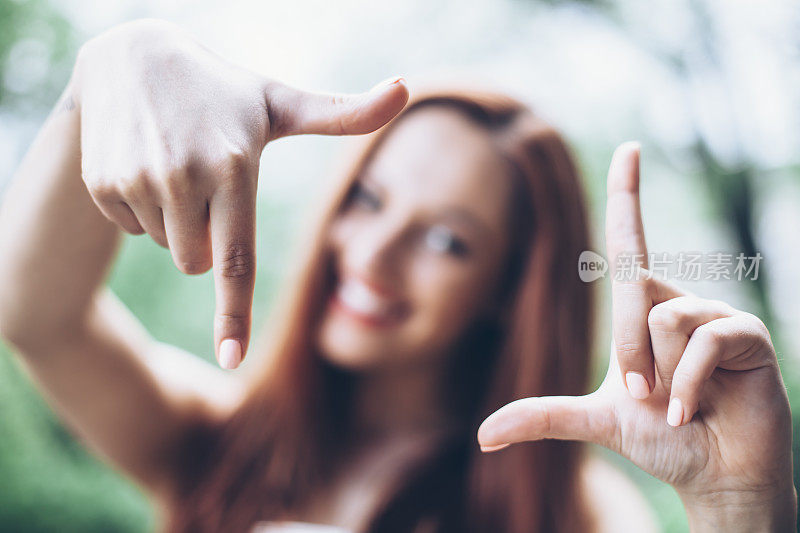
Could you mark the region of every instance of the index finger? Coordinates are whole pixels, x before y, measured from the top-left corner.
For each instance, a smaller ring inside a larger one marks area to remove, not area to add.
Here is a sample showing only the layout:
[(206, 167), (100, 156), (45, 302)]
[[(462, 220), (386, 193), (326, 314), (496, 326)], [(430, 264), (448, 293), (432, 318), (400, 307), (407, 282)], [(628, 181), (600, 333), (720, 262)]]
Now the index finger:
[(241, 363), (248, 348), (251, 325), (251, 311), (255, 279), (256, 256), (255, 251), (255, 180), (227, 185), (216, 192), (209, 203), (216, 305), (214, 324), (214, 338), (217, 359), (223, 368), (234, 369)]
[[(642, 221), (639, 194), (639, 162), (640, 148), (638, 143), (629, 142), (621, 145), (615, 150), (609, 170), (607, 185), (606, 244), (612, 279), (612, 326), (615, 351), (623, 381), (633, 398), (644, 399), (649, 395), (655, 384), (655, 369), (648, 325), (648, 316), (653, 303), (647, 284), (641, 277), (637, 267), (647, 268), (647, 252)], [(631, 272), (624, 272), (620, 268), (630, 268)]]
[(640, 146), (638, 142), (626, 142), (616, 148), (609, 169), (607, 181), (606, 230), (606, 249), (613, 277), (618, 263), (617, 259), (622, 254), (632, 254), (641, 255), (642, 268), (647, 268), (647, 251), (641, 214), (639, 191), (639, 172)]

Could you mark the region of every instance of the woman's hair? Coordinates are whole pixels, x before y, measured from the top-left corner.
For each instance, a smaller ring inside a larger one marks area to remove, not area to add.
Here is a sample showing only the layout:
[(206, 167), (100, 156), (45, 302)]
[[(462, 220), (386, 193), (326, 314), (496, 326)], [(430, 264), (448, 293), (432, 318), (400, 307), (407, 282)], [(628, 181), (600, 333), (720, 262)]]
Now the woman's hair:
[(330, 479), (333, 467), (345, 449), (351, 426), (351, 392), (357, 376), (332, 366), (317, 352), (317, 329), (334, 281), (330, 254), (325, 241), (327, 228), (346, 203), (354, 182), (393, 126), (410, 113), (437, 105), (454, 109), (487, 132), (506, 165), (513, 184), (508, 212), (511, 243), (501, 290), (502, 309), (494, 319), (478, 318), (453, 347), (450, 399), (461, 430), (441, 441), (426, 458), (406, 468), (369, 522), (368, 532), (416, 532), (421, 524), (433, 525), (432, 531), (524, 532), (588, 531), (590, 518), (579, 479), (583, 448), (581, 443), (551, 440), (519, 444), (492, 454), (480, 453), (475, 434), (482, 420), (504, 404), (523, 397), (585, 394), (589, 370), (593, 305), (590, 284), (580, 283), (575, 271), (579, 253), (589, 248), (586, 209), (578, 173), (565, 143), (559, 133), (516, 100), (496, 93), (439, 90), (414, 97), (398, 117), (369, 137), (322, 212), (292, 284), (277, 312), (281, 319), (271, 336), (268, 371), (241, 407), (222, 427), (203, 427), (187, 436), (177, 498), (168, 527), (171, 532), (248, 532), (257, 521), (290, 518), (312, 492)]

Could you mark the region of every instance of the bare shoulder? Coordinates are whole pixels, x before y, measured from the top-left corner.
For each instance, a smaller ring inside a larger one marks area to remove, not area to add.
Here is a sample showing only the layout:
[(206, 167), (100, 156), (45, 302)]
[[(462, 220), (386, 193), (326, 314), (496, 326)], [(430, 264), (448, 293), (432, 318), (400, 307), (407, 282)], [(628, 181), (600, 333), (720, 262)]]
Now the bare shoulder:
[(661, 531), (652, 509), (637, 486), (618, 468), (596, 455), (588, 453), (582, 468), (580, 479), (585, 491), (587, 502), (595, 518), (599, 533), (611, 532), (620, 533), (628, 532), (645, 533)]

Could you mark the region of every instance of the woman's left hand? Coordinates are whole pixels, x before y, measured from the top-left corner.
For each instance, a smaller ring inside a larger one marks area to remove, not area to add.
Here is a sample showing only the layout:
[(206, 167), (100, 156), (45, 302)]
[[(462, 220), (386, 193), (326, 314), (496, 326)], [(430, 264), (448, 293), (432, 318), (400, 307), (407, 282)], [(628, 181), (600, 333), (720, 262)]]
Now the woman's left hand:
[(628, 142), (617, 149), (609, 169), (606, 231), (608, 259), (612, 265), (622, 252), (643, 258), (643, 267), (626, 281), (613, 276), (613, 345), (607, 375), (597, 391), (580, 397), (561, 396), (525, 398), (506, 405), (485, 419), (477, 434), (483, 451), (499, 450), (507, 444), (549, 438), (588, 441), (605, 446), (629, 459), (645, 471), (674, 486), (684, 503), (693, 531), (796, 531), (796, 496), (792, 476), (792, 427), (789, 403), (769, 332), (758, 318), (722, 302), (698, 298), (666, 282), (651, 277), (645, 268), (647, 254), (639, 204), (639, 148)]

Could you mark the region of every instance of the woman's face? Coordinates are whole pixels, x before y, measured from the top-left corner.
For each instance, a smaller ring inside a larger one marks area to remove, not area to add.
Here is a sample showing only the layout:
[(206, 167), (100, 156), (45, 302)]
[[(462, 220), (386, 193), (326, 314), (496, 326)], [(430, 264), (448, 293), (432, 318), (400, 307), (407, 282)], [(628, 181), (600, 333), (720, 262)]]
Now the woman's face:
[(443, 357), (447, 350), (479, 314), (488, 313), (509, 245), (506, 211), (511, 192), (511, 182), (503, 162), (490, 143), (488, 133), (455, 110), (440, 106), (412, 111), (392, 128), (357, 180), (344, 206), (332, 223), (328, 236), (336, 282), (321, 324), (319, 343), (324, 357), (339, 366), (356, 370), (375, 370), (430, 364)]

